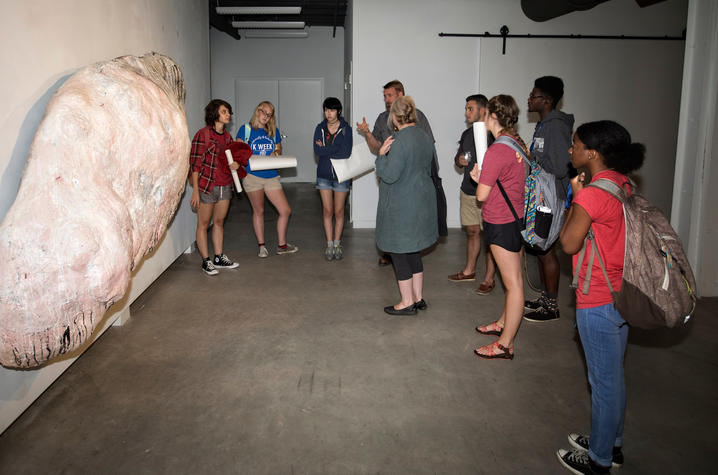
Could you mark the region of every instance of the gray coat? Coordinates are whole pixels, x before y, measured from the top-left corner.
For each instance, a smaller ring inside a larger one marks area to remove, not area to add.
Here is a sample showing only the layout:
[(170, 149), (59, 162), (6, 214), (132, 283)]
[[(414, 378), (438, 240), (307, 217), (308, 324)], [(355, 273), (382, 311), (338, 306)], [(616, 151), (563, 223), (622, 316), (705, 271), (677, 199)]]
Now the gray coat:
[(379, 155), (376, 160), (376, 173), (380, 180), (376, 230), (376, 241), (379, 249), (386, 252), (399, 253), (419, 252), (435, 243), (438, 237), (436, 192), (431, 177), (431, 161), (435, 154), (434, 146), (430, 138), (416, 126), (410, 126), (394, 133), (395, 140), (387, 155)]

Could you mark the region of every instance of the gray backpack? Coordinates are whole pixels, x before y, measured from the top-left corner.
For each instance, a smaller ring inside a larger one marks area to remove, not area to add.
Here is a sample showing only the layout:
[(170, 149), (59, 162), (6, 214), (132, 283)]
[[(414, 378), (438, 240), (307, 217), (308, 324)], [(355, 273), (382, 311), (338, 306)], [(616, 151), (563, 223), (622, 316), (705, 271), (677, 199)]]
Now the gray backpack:
[(511, 137), (504, 135), (498, 138), (494, 143), (501, 143), (510, 147), (524, 158), (525, 162), (531, 166), (525, 181), (523, 220), (520, 220), (507, 197), (501, 183), (497, 181), (499, 188), (516, 219), (520, 224), (522, 238), (526, 246), (543, 251), (549, 249), (557, 240), (565, 218), (564, 207), (564, 200), (558, 196), (555, 177), (546, 171), (535, 161), (531, 160), (518, 143)]
[[(622, 203), (625, 223), (625, 250), (621, 291), (616, 292), (609, 281), (604, 264), (596, 245), (596, 239), (591, 228), (586, 236), (574, 272), (572, 287), (577, 288), (579, 270), (584, 260), (587, 241), (593, 242), (582, 292), (588, 295), (594, 258), (598, 258), (599, 264), (612, 295), (615, 307), (624, 319), (632, 326), (649, 329), (662, 326), (673, 327), (688, 321), (696, 306), (695, 279), (679, 238), (662, 212), (637, 193), (626, 196), (624, 189), (609, 179), (598, 179), (587, 186), (596, 187), (609, 193)], [(633, 182), (624, 184), (634, 189)]]

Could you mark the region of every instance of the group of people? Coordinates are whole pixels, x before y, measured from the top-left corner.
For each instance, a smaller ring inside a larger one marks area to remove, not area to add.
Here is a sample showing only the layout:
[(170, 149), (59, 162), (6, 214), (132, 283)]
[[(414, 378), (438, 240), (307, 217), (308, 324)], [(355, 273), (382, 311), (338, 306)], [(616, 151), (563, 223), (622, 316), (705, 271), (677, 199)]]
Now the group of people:
[[(465, 268), (449, 277), (450, 282), (476, 281), (476, 264), (483, 240), (486, 251), (486, 271), (476, 291), (483, 296), (494, 291), (497, 271), (505, 287), (504, 306), (499, 318), (475, 329), (479, 334), (497, 337), (495, 341), (474, 350), (477, 356), (487, 359), (514, 359), (514, 343), (522, 318), (539, 323), (558, 319), (559, 264), (554, 245), (537, 254), (543, 293), (535, 300), (524, 300), (521, 254), (525, 252), (521, 231), (527, 171), (535, 163), (554, 176), (557, 193), (566, 200), (566, 217), (559, 238), (564, 253), (573, 254), (573, 267), (579, 269), (579, 290), (586, 276), (593, 274), (588, 292), (576, 291), (576, 321), (587, 364), (592, 403), (591, 434), (570, 433), (568, 440), (574, 450), (558, 450), (559, 461), (574, 473), (606, 473), (623, 462), (622, 436), (626, 397), (623, 364), (629, 326), (613, 306), (611, 293), (598, 263), (579, 262), (576, 256), (590, 231), (596, 236), (613, 289), (621, 288), (625, 230), (621, 202), (589, 183), (604, 177), (626, 188), (629, 174), (642, 166), (646, 148), (633, 142), (627, 130), (614, 121), (588, 122), (573, 130), (573, 116), (556, 109), (563, 95), (563, 81), (555, 76), (538, 77), (528, 97), (528, 111), (540, 115), (530, 145), (526, 145), (516, 130), (520, 109), (512, 96), (501, 94), (488, 99), (479, 93), (466, 98), (465, 117), (469, 128), (462, 134), (454, 162), (464, 173), (460, 194), (460, 216), (467, 238)], [(394, 79), (383, 87), (386, 110), (378, 116), (371, 131), (364, 117), (356, 128), (376, 157), (375, 165), (379, 188), (376, 227), (376, 245), (384, 253), (379, 264), (393, 263), (401, 301), (383, 308), (389, 315), (414, 315), (429, 307), (423, 295), (424, 269), (420, 253), (435, 243), (439, 235), (439, 202), (433, 176), (438, 168), (433, 135), (427, 118), (405, 92), (402, 83)], [(231, 171), (241, 168), (238, 163), (229, 164), (222, 157), (233, 141), (226, 129), (233, 109), (226, 101), (212, 100), (205, 109), (206, 125), (193, 137), (191, 159), (192, 206), (198, 210), (197, 246), (203, 260), (202, 267), (208, 274), (217, 273), (216, 269), (237, 267), (223, 252), (223, 223), (231, 194)], [(328, 97), (323, 104), (325, 120), (316, 126), (313, 144), (318, 159), (316, 187), (321, 197), (327, 245), (323, 256), (329, 261), (343, 258), (341, 239), (344, 223), (344, 209), (350, 181), (339, 181), (330, 159), (348, 159), (352, 148), (352, 129), (341, 116), (341, 101)], [(295, 252), (299, 249), (286, 241), (290, 208), (275, 170), (252, 171), (248, 164), (243, 182), (253, 210), (253, 224), (261, 258), (269, 255), (264, 239), (264, 196), (278, 209), (278, 254)], [(240, 127), (236, 139), (249, 145), (253, 155), (281, 155), (281, 136), (275, 125), (273, 105), (265, 100), (258, 105), (250, 121)], [(472, 124), (485, 121), (488, 146), (479, 166)], [(214, 258), (209, 257), (207, 230), (211, 220)]]
[[(497, 95), (489, 100), (479, 93), (466, 98), (465, 115), (468, 125), (481, 120), (486, 123), (488, 147), (479, 168), (472, 127), (463, 132), (455, 159), (456, 166), (465, 170), (460, 192), (461, 223), (467, 234), (466, 267), (448, 278), (453, 282), (476, 281), (476, 263), (481, 247), (481, 233), (486, 249), (486, 272), (476, 292), (485, 295), (493, 291), (497, 269), (505, 286), (504, 307), (498, 319), (475, 329), (480, 334), (498, 337), (495, 341), (475, 350), (476, 355), (488, 359), (514, 359), (514, 343), (522, 318), (539, 323), (559, 319), (557, 298), (560, 269), (555, 244), (537, 255), (543, 293), (535, 300), (524, 300), (521, 252), (525, 252), (521, 231), (521, 218), (525, 205), (525, 183), (528, 170), (537, 164), (554, 177), (558, 197), (566, 199), (566, 217), (559, 238), (563, 252), (573, 255), (573, 267), (579, 269), (578, 289), (582, 289), (585, 276), (594, 274), (588, 292), (576, 290), (577, 325), (587, 364), (592, 403), (591, 434), (570, 433), (567, 439), (573, 449), (556, 451), (561, 464), (576, 474), (609, 473), (611, 467), (623, 464), (622, 437), (626, 398), (623, 366), (629, 325), (613, 306), (613, 299), (598, 262), (579, 261), (576, 255), (583, 246), (590, 231), (595, 235), (613, 289), (619, 289), (622, 281), (625, 229), (621, 202), (589, 183), (593, 180), (605, 177), (630, 192), (628, 174), (642, 167), (646, 148), (634, 142), (626, 129), (614, 121), (587, 122), (573, 131), (573, 116), (556, 110), (564, 92), (561, 78), (546, 76), (536, 79), (528, 98), (528, 110), (540, 115), (529, 147), (524, 143), (516, 129), (520, 107), (510, 95)], [(436, 157), (430, 125), (397, 80), (384, 85), (385, 112), (379, 115), (371, 132), (365, 118), (356, 127), (376, 155), (376, 174), (379, 180), (376, 238), (378, 248), (388, 254), (395, 269), (401, 301), (384, 309), (390, 315), (413, 315), (428, 307), (422, 288), (424, 276), (420, 252), (435, 243), (438, 235), (435, 189), (430, 178), (432, 162)]]

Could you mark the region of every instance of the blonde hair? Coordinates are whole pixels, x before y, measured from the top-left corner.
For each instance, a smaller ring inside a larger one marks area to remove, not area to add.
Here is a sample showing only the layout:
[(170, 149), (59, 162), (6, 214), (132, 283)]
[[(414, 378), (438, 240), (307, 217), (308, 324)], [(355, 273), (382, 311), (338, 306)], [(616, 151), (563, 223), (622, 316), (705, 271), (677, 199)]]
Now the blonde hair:
[(497, 95), (490, 99), (488, 103), (488, 112), (495, 115), (498, 123), (503, 129), (499, 132), (512, 136), (521, 146), (529, 157), (530, 151), (517, 132), (515, 126), (518, 121), (519, 108), (513, 97), (509, 95)]
[(390, 110), (390, 113), (396, 117), (398, 124), (402, 125), (410, 123), (415, 123), (417, 119), (416, 108), (415, 104), (411, 96), (401, 96), (392, 103)]
[(272, 110), (272, 115), (269, 119), (266, 125), (265, 129), (272, 140), (274, 140), (276, 133), (275, 106), (271, 102), (267, 101), (262, 101), (257, 105), (251, 118), (249, 122), (253, 129), (257, 129), (264, 128), (259, 121), (260, 109), (265, 105), (269, 106)]

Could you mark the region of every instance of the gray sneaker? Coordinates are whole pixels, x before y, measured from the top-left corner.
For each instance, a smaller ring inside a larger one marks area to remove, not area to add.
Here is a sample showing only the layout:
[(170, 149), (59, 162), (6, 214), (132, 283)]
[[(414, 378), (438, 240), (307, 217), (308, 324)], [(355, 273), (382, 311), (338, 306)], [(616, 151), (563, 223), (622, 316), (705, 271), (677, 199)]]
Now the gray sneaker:
[(259, 248), (258, 257), (263, 258), (267, 258), (269, 255), (269, 253), (265, 245), (261, 245)]
[(334, 245), (334, 259), (337, 260), (341, 260), (343, 257), (343, 248), (341, 244), (336, 244), (338, 245)]
[(325, 250), (324, 255), (324, 256), (327, 261), (332, 261), (335, 257), (334, 245), (328, 245)]
[(278, 247), (277, 250), (277, 254), (281, 255), (284, 254), (288, 254), (295, 253), (299, 251), (298, 247), (288, 243), (287, 242), (286, 247), (282, 248)]

